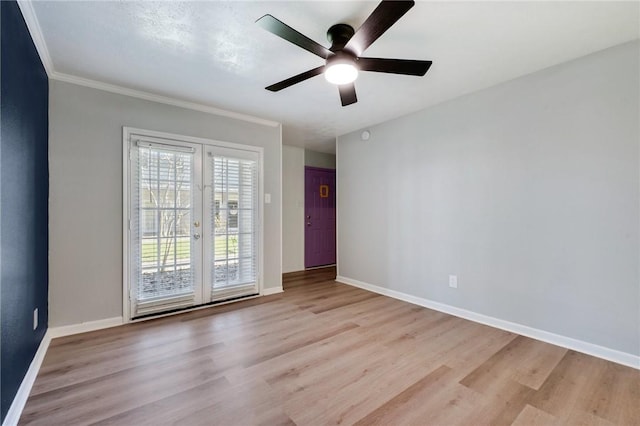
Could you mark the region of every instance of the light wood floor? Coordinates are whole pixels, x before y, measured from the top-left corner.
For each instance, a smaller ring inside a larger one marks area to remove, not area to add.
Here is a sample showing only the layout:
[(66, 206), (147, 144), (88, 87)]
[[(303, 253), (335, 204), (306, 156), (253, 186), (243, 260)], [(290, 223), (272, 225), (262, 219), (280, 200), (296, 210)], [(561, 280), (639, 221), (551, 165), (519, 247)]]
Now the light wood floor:
[(53, 340), (22, 416), (21, 424), (72, 425), (80, 424), (153, 425), (171, 424), (192, 425), (274, 425), (281, 424), (314, 425), (332, 424), (385, 425), (473, 425), (640, 424), (640, 371), (333, 282), (335, 269), (285, 277), (285, 293), (151, 321)]

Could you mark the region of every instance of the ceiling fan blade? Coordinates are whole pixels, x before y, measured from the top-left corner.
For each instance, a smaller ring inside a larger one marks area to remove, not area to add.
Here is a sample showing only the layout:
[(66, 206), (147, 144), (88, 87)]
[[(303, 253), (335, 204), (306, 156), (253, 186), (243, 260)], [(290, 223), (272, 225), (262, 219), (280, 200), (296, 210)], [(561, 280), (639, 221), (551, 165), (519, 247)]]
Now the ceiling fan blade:
[(343, 107), (357, 102), (357, 98), (354, 83), (350, 83), (343, 85), (338, 85), (341, 101)]
[(302, 73), (282, 81), (266, 87), (266, 90), (276, 92), (313, 77), (324, 72), (325, 65), (318, 67)]
[(388, 73), (409, 75), (424, 76), (432, 64), (432, 61), (431, 61), (396, 59), (378, 58), (367, 58), (363, 57), (358, 59), (358, 68), (363, 71), (368, 71)]
[(410, 9), (414, 6), (415, 1), (405, 1), (383, 0), (355, 33), (345, 46), (345, 49), (349, 50), (358, 56), (385, 32), (396, 22)]
[(267, 14), (257, 20), (256, 23), (266, 30), (326, 60), (332, 53), (331, 51), (292, 28), (275, 18), (271, 15)]

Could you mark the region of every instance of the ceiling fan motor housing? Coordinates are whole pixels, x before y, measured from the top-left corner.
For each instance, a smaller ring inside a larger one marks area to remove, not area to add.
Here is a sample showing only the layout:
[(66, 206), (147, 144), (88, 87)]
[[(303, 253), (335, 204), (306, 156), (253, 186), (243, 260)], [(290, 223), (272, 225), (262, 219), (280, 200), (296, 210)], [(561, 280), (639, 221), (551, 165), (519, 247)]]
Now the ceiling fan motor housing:
[(342, 50), (347, 43), (353, 36), (355, 32), (353, 27), (349, 25), (340, 23), (332, 26), (327, 32), (327, 38), (332, 44), (329, 50), (336, 52)]
[(341, 64), (348, 64), (353, 66), (357, 68), (357, 57), (349, 51), (339, 50), (333, 55), (326, 59), (326, 66), (329, 67), (332, 65)]

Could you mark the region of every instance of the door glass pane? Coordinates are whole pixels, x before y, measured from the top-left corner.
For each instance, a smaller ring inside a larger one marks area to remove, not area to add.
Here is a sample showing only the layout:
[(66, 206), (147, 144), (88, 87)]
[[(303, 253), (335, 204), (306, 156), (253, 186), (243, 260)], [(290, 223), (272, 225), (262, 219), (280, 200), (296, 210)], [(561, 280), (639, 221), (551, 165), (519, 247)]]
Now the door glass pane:
[(141, 302), (193, 293), (194, 289), (191, 254), (193, 250), (190, 233), (193, 199), (191, 182), (193, 178), (194, 153), (168, 150), (151, 147), (139, 147), (137, 169), (137, 206), (133, 211), (137, 214), (136, 223), (138, 247), (138, 273), (137, 300)]
[(213, 189), (212, 206), (213, 254), (211, 276), (212, 291), (222, 290), (233, 287), (256, 283), (256, 271), (257, 253), (255, 244), (257, 193), (257, 161), (230, 157), (212, 155), (209, 166), (213, 169), (211, 185)]

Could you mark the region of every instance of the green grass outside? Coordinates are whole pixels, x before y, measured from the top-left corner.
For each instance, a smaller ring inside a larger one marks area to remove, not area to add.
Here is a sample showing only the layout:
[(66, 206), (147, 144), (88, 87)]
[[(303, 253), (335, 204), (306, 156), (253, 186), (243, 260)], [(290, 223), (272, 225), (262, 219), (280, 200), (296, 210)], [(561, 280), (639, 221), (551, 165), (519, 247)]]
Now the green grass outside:
[[(190, 255), (190, 237), (181, 237), (177, 239), (176, 248), (173, 241), (163, 240), (160, 249), (162, 254), (164, 254), (168, 244), (170, 244), (168, 261), (172, 262), (174, 250), (177, 248), (177, 262), (185, 262), (189, 261)], [(154, 262), (157, 258), (157, 252), (158, 248), (157, 241), (153, 239), (143, 239), (141, 253), (143, 262)], [(227, 236), (228, 244), (227, 255), (235, 255), (237, 248), (237, 236)], [(226, 249), (226, 239), (222, 236), (215, 239), (215, 253), (224, 254)]]

